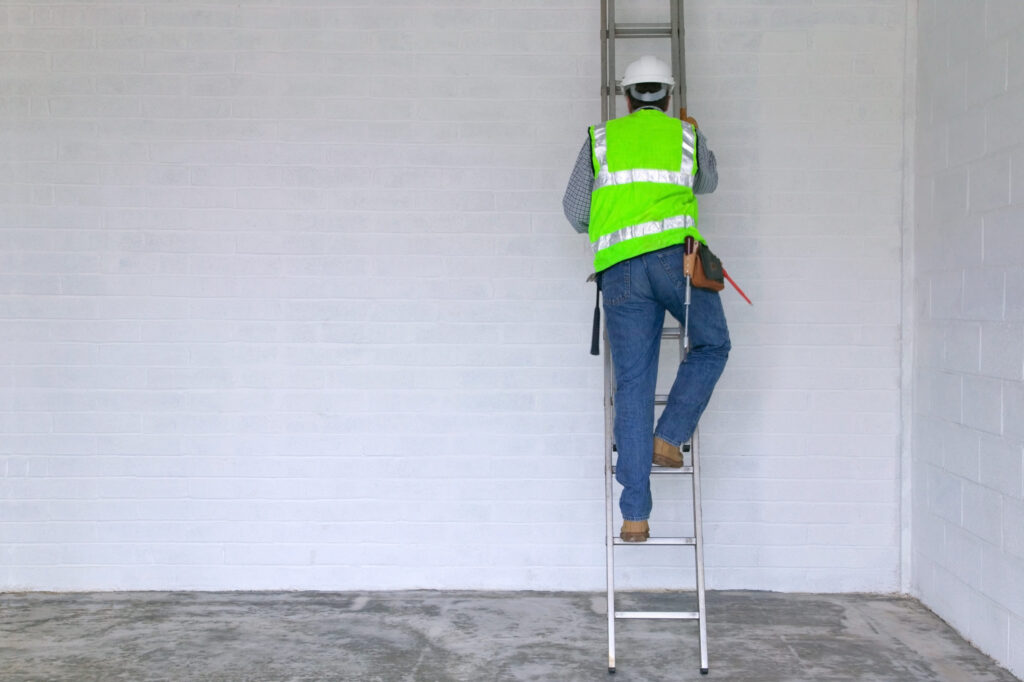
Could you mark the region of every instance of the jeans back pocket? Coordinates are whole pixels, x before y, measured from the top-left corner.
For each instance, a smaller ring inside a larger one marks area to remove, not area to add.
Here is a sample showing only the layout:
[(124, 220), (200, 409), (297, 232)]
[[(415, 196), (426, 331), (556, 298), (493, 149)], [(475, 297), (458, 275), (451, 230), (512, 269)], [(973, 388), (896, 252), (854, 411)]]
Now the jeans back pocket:
[(608, 268), (601, 273), (601, 288), (605, 305), (617, 305), (628, 299), (630, 291), (630, 261), (626, 260), (618, 263)]

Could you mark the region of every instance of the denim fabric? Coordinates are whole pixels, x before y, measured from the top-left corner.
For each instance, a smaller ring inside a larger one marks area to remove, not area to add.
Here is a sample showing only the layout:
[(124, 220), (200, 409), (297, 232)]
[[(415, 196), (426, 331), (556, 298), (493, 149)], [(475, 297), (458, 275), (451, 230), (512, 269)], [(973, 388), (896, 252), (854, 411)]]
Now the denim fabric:
[(624, 519), (637, 521), (649, 518), (652, 505), (649, 481), (655, 435), (674, 445), (686, 442), (692, 435), (726, 363), (731, 346), (726, 322), (718, 292), (692, 287), (689, 317), (690, 352), (685, 362), (680, 364), (664, 410), (655, 428), (655, 394), (662, 329), (666, 309), (680, 321), (684, 319), (685, 283), (682, 266), (684, 248), (680, 245), (648, 253), (616, 264), (602, 272), (601, 283), (608, 338), (616, 382), (614, 434), (618, 452), (616, 479), (624, 486), (619, 505)]

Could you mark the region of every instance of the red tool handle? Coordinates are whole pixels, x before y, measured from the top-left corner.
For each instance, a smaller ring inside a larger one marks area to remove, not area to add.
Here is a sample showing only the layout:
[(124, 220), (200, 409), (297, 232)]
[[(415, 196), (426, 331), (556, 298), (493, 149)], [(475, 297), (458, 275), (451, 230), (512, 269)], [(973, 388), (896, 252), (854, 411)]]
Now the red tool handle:
[(753, 305), (751, 300), (749, 298), (729, 275), (727, 271), (723, 268), (723, 275), (742, 297), (746, 300), (748, 304)]

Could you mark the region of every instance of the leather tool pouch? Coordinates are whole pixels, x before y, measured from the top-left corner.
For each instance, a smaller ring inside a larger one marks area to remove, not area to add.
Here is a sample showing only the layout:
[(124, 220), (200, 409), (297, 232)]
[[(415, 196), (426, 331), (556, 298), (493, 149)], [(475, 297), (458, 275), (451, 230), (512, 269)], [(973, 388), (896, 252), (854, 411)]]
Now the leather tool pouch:
[(691, 277), (691, 284), (696, 287), (717, 291), (724, 289), (724, 273), (721, 261), (708, 247), (697, 242), (693, 253), (684, 256), (684, 274)]

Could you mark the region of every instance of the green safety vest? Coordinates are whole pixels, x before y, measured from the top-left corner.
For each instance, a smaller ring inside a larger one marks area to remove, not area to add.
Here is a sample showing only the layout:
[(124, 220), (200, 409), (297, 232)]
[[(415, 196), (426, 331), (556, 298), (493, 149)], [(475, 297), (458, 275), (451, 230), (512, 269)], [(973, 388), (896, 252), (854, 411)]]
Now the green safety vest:
[(697, 170), (696, 153), (696, 133), (692, 125), (671, 117), (658, 110), (642, 109), (628, 115), (590, 128), (592, 158), (595, 175), (590, 210), (589, 237), (594, 253), (594, 270), (599, 272), (621, 261), (646, 253), (682, 243), (689, 236), (705, 242), (697, 229), (698, 206), (692, 187)]

